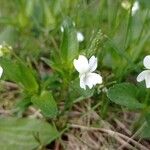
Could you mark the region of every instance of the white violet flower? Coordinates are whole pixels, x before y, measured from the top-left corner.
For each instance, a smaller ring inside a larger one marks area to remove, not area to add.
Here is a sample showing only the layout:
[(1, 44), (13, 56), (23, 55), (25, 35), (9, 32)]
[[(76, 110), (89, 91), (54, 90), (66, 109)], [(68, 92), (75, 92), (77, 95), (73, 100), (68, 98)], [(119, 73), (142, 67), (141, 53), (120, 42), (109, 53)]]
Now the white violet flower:
[(0, 79), (3, 73), (3, 69), (0, 65)]
[(99, 74), (95, 73), (92, 73), (96, 70), (97, 66), (97, 58), (94, 56), (92, 56), (89, 60), (88, 62), (88, 60), (85, 56), (81, 55), (80, 54), (78, 59), (74, 59), (73, 63), (75, 68), (79, 73), (80, 83), (80, 87), (86, 90), (86, 86), (88, 86), (90, 89), (97, 84), (101, 84), (102, 82), (102, 78)]
[(148, 88), (150, 88), (150, 55), (149, 55), (145, 57), (143, 61), (144, 67), (147, 69), (143, 71), (137, 76), (137, 81), (140, 82), (144, 80), (145, 80), (146, 86)]

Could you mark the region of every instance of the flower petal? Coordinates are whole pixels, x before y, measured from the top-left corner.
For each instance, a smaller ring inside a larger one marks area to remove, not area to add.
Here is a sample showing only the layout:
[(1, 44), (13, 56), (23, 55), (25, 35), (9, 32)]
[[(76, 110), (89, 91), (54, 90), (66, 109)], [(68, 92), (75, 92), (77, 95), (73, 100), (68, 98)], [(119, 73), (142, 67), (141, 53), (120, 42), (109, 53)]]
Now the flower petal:
[(0, 78), (1, 78), (3, 71), (3, 69), (0, 65)]
[(146, 71), (142, 71), (137, 77), (137, 81), (140, 82), (144, 80), (145, 80), (146, 75), (148, 74), (149, 70), (144, 70)]
[(150, 70), (149, 73), (146, 74), (145, 79), (146, 87), (149, 88), (150, 88)]
[(86, 89), (85, 80), (84, 82), (85, 78), (85, 74), (81, 75), (80, 76), (80, 87), (86, 90)]
[(73, 63), (76, 70), (81, 74), (85, 73), (89, 70), (89, 66), (88, 61), (86, 57), (82, 55), (79, 55), (79, 56), (78, 60), (74, 59)]
[(143, 61), (143, 63), (145, 67), (145, 68), (150, 69), (150, 55), (149, 55), (145, 57)]
[(150, 70), (146, 70), (142, 72), (138, 75), (137, 80), (139, 82), (143, 81), (144, 79), (145, 81), (147, 89), (148, 88), (150, 88)]
[(95, 73), (88, 73), (85, 77), (85, 85), (87, 85), (90, 89), (97, 84), (101, 84), (102, 82), (102, 78), (99, 74)]
[(96, 70), (97, 66), (97, 58), (94, 56), (92, 56), (89, 60), (90, 72), (92, 72)]

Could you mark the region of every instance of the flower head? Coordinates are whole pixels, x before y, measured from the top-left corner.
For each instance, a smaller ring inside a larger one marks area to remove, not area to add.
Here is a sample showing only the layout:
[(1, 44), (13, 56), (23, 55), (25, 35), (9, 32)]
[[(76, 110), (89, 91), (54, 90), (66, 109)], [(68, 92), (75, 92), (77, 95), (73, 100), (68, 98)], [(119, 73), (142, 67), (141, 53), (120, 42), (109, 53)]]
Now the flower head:
[(99, 74), (95, 73), (92, 72), (95, 71), (97, 67), (97, 58), (94, 56), (92, 56), (89, 60), (88, 62), (88, 60), (85, 56), (81, 55), (80, 54), (78, 59), (74, 59), (73, 63), (75, 68), (79, 73), (80, 83), (80, 87), (86, 90), (86, 86), (88, 86), (90, 89), (97, 84), (101, 84), (102, 82), (102, 78)]
[(149, 55), (145, 57), (143, 61), (144, 67), (147, 69), (143, 71), (137, 76), (137, 81), (140, 82), (144, 80), (145, 80), (146, 86), (148, 88), (150, 88), (150, 55)]

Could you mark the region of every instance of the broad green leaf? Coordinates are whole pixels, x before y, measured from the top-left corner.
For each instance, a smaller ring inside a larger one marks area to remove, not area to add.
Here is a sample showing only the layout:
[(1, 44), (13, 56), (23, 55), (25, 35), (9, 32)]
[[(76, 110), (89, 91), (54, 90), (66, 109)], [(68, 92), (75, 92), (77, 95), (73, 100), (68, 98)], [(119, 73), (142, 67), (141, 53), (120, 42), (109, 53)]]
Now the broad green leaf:
[(31, 92), (39, 90), (38, 89), (38, 85), (36, 80), (30, 69), (21, 62), (19, 61), (15, 61), (8, 59), (3, 58), (3, 59), (0, 60), (0, 63), (4, 70), (4, 75), (5, 73), (6, 78), (12, 81), (22, 84), (26, 90)]
[(65, 21), (64, 19), (63, 25), (62, 25), (64, 29), (63, 36), (63, 38), (61, 46), (61, 55), (63, 59), (64, 63), (70, 63), (70, 61), (72, 61), (78, 54), (78, 49), (79, 45), (77, 39), (77, 33), (72, 21), (68, 18)]
[(117, 84), (112, 87), (108, 90), (108, 94), (107, 95), (109, 99), (117, 104), (124, 106), (125, 106), (130, 109), (136, 109), (143, 108), (144, 106), (143, 104), (139, 103), (137, 99), (136, 100), (137, 89), (134, 85), (127, 83), (120, 83), (122, 84)]
[(56, 117), (56, 116), (58, 112), (57, 105), (55, 101), (51, 92), (47, 91), (43, 91), (39, 97), (39, 95), (37, 96), (33, 96), (31, 101), (32, 101), (33, 104), (37, 106), (37, 107), (41, 109), (42, 113), (47, 117), (53, 118)]
[(39, 120), (35, 119), (31, 119), (23, 118), (25, 119), (9, 118), (1, 118), (0, 121), (0, 149), (3, 150), (29, 150), (36, 149), (42, 145), (43, 146), (50, 143), (51, 142), (56, 139), (59, 135), (59, 134), (55, 127), (52, 126), (44, 121)]

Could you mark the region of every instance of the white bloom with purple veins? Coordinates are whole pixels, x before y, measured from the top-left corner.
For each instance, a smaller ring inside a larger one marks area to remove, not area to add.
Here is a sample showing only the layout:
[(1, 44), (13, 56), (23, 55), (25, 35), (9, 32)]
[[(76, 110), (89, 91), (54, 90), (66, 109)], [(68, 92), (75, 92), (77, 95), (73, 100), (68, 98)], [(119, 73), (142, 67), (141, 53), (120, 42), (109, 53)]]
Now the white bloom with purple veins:
[(96, 70), (97, 66), (97, 58), (94, 56), (92, 56), (89, 60), (88, 62), (88, 60), (85, 56), (81, 55), (80, 54), (78, 59), (74, 59), (73, 63), (75, 68), (79, 73), (80, 83), (80, 87), (86, 90), (86, 86), (88, 86), (90, 89), (97, 84), (101, 84), (102, 82), (102, 78), (99, 74), (95, 73), (92, 73)]
[(144, 80), (145, 80), (146, 86), (148, 88), (150, 88), (150, 55), (149, 55), (145, 57), (143, 61), (144, 67), (147, 69), (143, 71), (137, 76), (137, 81), (140, 82)]

